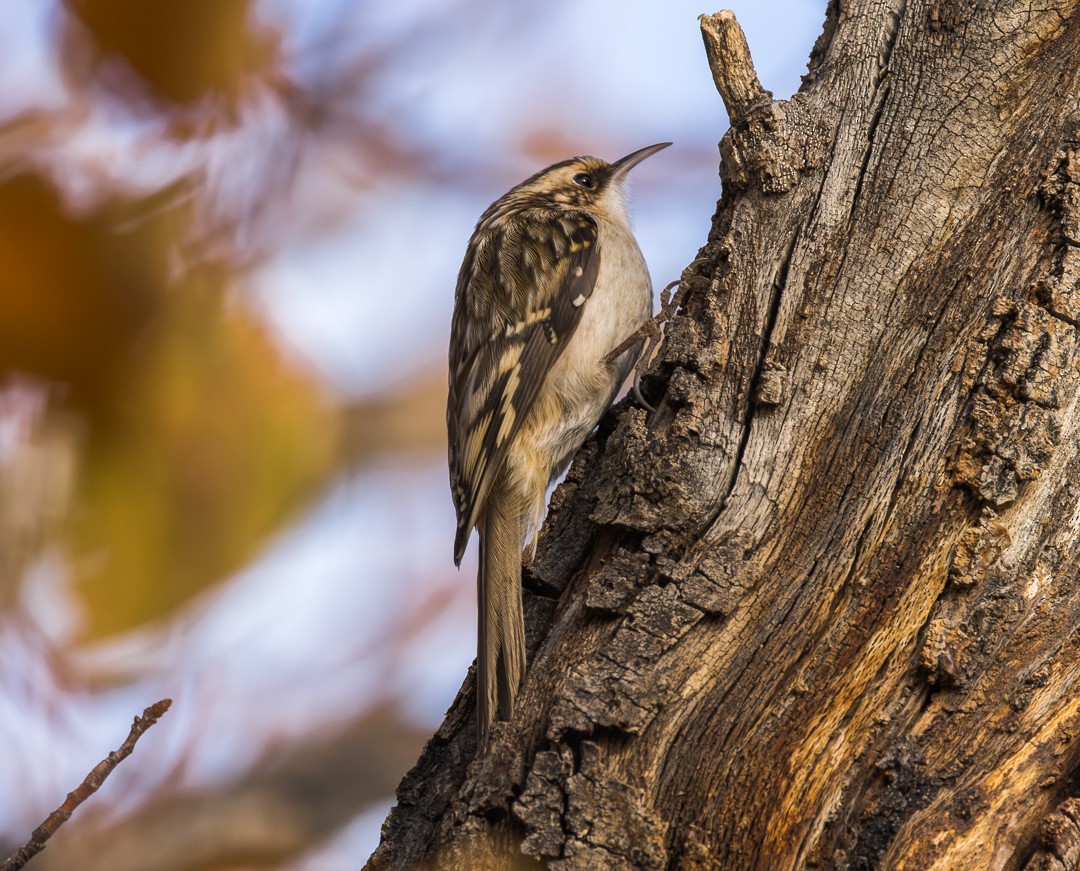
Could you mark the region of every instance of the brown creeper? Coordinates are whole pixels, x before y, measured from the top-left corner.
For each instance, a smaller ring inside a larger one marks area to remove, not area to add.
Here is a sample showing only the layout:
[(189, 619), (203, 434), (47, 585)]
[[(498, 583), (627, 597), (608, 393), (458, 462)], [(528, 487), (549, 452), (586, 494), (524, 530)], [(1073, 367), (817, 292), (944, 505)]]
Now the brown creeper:
[(494, 716), (509, 720), (526, 662), (520, 581), (523, 543), (535, 535), (549, 484), (560, 475), (615, 396), (641, 352), (641, 341), (610, 361), (606, 355), (652, 316), (652, 293), (648, 270), (630, 227), (625, 184), (629, 169), (671, 143), (662, 143), (638, 150), (611, 164), (594, 157), (577, 157), (551, 166), (513, 188), (483, 213), (471, 238), (458, 276), (449, 352), (448, 421), (450, 482), (458, 520), (453, 558), (459, 566), (473, 526), (479, 531), (477, 695), (478, 727), (482, 746)]

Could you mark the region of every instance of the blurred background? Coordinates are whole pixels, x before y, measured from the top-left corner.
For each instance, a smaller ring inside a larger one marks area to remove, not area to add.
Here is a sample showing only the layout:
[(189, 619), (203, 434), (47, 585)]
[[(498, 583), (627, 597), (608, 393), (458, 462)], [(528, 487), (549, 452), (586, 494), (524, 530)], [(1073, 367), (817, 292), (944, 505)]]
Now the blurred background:
[[(0, 861), (125, 737), (133, 716), (158, 698), (173, 697), (174, 707), (31, 865), (41, 869), (357, 869), (375, 846), (394, 788), (448, 708), (474, 655), (474, 549), (459, 573), (450, 559), (454, 520), (445, 467), (445, 356), (456, 271), (475, 220), (490, 201), (542, 166), (584, 152), (611, 159), (660, 140), (676, 144), (634, 170), (638, 236), (658, 287), (676, 278), (704, 241), (719, 192), (716, 144), (728, 124), (702, 51), (696, 14), (715, 10), (686, 2), (434, 0), (0, 0)], [(825, 0), (730, 3), (745, 29), (764, 85), (782, 99), (795, 91), (824, 16)]]

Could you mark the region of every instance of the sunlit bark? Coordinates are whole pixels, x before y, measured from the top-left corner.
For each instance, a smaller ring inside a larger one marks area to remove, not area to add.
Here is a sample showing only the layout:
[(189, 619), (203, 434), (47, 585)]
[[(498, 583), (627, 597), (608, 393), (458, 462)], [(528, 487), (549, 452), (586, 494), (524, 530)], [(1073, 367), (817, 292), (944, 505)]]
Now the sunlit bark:
[(733, 125), (721, 143), (723, 194), (699, 263), (683, 277), (690, 288), (643, 390), (656, 412), (626, 401), (607, 418), (556, 496), (536, 562), (526, 575), (532, 657), (518, 712), (476, 762), (471, 680), (400, 791), (370, 868), (499, 867), (541, 859), (553, 868), (1074, 868), (1080, 849), (1073, 797), (1080, 753), (1080, 432), (1077, 322), (1080, 317), (1080, 23), (1073, 0), (968, 3), (955, 0), (857, 0), (831, 4), (804, 86), (790, 101), (774, 101), (759, 85), (738, 26), (727, 12), (702, 21), (711, 65)]

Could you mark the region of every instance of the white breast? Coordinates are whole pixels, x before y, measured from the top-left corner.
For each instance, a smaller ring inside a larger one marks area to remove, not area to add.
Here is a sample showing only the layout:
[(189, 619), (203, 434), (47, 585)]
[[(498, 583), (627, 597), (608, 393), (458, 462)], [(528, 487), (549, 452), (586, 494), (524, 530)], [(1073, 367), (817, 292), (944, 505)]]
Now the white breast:
[(646, 264), (634, 237), (620, 224), (601, 220), (599, 230), (600, 267), (594, 291), (584, 307), (581, 320), (557, 368), (600, 372), (602, 358), (631, 334), (651, 315), (652, 301), (651, 284)]
[(651, 283), (645, 261), (635, 240), (624, 223), (600, 219), (599, 223), (598, 248), (600, 267), (594, 291), (584, 305), (581, 321), (549, 376), (543, 392), (562, 406), (564, 412), (559, 421), (537, 435), (557, 458), (575, 450), (589, 434), (613, 399), (636, 359), (635, 351), (627, 351), (613, 364), (604, 362), (605, 356), (633, 333), (652, 315)]

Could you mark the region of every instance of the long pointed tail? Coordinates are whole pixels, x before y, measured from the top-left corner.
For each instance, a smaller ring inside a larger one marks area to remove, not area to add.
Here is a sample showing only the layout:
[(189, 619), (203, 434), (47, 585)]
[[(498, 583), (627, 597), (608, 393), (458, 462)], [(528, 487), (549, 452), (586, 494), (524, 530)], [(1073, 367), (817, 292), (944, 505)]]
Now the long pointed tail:
[(524, 672), (525, 660), (524, 624), (521, 589), (521, 512), (511, 488), (503, 487), (498, 480), (490, 491), (478, 526), (480, 543), (477, 585), (478, 595), (477, 709), (480, 744), (486, 746), (488, 731), (497, 711), (499, 718), (506, 720), (512, 716), (515, 698)]

